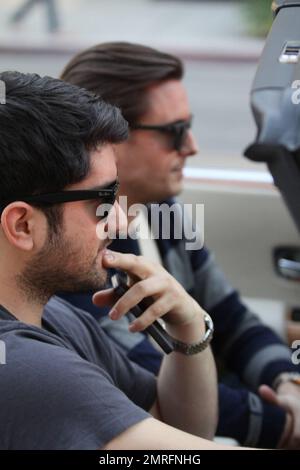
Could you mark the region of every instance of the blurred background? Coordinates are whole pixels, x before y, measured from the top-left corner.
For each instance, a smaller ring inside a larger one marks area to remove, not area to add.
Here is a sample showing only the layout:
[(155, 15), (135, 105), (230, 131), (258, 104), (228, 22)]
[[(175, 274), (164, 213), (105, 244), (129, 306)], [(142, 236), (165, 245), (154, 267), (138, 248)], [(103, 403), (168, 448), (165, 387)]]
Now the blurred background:
[(281, 334), (290, 338), (284, 315), (292, 318), (292, 306), (300, 304), (299, 283), (279, 278), (274, 269), (273, 254), (274, 246), (299, 246), (299, 236), (265, 166), (253, 163), (243, 157), (243, 150), (253, 141), (256, 131), (249, 104), (249, 92), (266, 36), (272, 22), (271, 0), (58, 0), (0, 0), (0, 70), (14, 70), (58, 77), (67, 62), (78, 51), (104, 41), (130, 41), (142, 43), (179, 55), (184, 61), (186, 68), (185, 80), (194, 116), (194, 132), (200, 147), (200, 155), (188, 160), (183, 201), (191, 203), (202, 202), (205, 206), (205, 242), (214, 252), (227, 277), (240, 292), (250, 307)]
[(207, 168), (248, 169), (259, 172), (264, 170), (263, 166), (254, 165), (242, 157), (243, 150), (253, 140), (255, 129), (249, 107), (249, 92), (266, 34), (271, 23), (270, 0), (218, 1), (190, 0), (5, 0), (0, 0), (0, 70), (13, 70), (58, 76), (66, 63), (75, 52), (99, 42), (114, 40), (123, 40), (139, 42), (176, 53), (184, 60), (186, 67), (185, 81), (189, 94), (192, 110), (195, 116), (194, 130), (200, 146), (200, 155), (189, 161), (188, 166)]

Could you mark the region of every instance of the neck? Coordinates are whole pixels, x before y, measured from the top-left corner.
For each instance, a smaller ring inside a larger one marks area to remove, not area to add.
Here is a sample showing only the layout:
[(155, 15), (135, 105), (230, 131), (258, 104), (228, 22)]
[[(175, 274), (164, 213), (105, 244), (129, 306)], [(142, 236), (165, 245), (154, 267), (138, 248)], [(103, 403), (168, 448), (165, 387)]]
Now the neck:
[(41, 327), (41, 323), (44, 303), (31, 298), (18, 285), (16, 276), (9, 276), (6, 270), (5, 274), (0, 272), (0, 304), (4, 307), (19, 320), (25, 323)]

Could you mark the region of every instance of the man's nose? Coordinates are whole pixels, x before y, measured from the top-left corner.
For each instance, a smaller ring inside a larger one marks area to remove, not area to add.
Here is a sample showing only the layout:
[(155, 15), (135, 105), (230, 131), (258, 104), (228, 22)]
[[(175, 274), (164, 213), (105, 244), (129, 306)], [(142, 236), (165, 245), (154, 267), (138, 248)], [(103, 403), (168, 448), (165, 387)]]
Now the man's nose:
[(179, 152), (182, 157), (190, 157), (195, 155), (199, 153), (199, 147), (194, 136), (194, 135), (190, 129), (186, 135), (186, 139), (182, 147)]
[(122, 234), (127, 234), (128, 226), (127, 216), (117, 201), (114, 204), (113, 210), (109, 214), (107, 220), (108, 230), (108, 234)]

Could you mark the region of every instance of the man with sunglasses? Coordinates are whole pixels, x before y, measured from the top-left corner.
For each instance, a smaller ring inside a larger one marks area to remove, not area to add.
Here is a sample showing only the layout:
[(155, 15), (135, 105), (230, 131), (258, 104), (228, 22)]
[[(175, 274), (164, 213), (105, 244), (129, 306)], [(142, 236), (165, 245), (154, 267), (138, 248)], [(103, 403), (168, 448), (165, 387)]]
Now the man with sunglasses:
[[(185, 288), (211, 315), (215, 323), (214, 348), (217, 357), (233, 376), (227, 375), (227, 382), (219, 385), (220, 413), (218, 434), (234, 438), (244, 445), (267, 447), (298, 446), (297, 440), (300, 435), (299, 386), (299, 368), (291, 363), (291, 352), (274, 333), (268, 328), (245, 306), (216, 263), (212, 254), (205, 248), (199, 250), (185, 251), (186, 240), (177, 240), (173, 237), (169, 240), (158, 239), (150, 251), (152, 259), (160, 258), (165, 268), (179, 280)], [(63, 80), (85, 87), (120, 108), (130, 127), (129, 139), (116, 147), (116, 151), (120, 184), (120, 194), (128, 196), (128, 206), (135, 203), (173, 203), (173, 197), (181, 193), (183, 181), (183, 169), (187, 157), (196, 155), (198, 148), (191, 130), (191, 113), (183, 83), (183, 65), (177, 57), (138, 44), (120, 43), (108, 43), (98, 45), (80, 53), (69, 62), (62, 75)], [(161, 356), (142, 335), (129, 335), (126, 322), (112, 322), (105, 315), (101, 320), (101, 324), (120, 346), (128, 352), (129, 357), (157, 374), (160, 367)], [(135, 240), (129, 238), (113, 242), (112, 248), (127, 253), (139, 254), (144, 247)], [(73, 294), (65, 297), (76, 305), (80, 305), (95, 315), (99, 316), (88, 295)]]
[[(15, 72), (3, 72), (0, 77), (6, 88), (6, 104), (0, 105), (0, 332), (1, 350), (5, 349), (6, 362), (0, 364), (0, 449), (56, 449), (195, 449), (220, 447), (202, 437), (212, 438), (217, 418), (216, 379), (214, 363), (209, 346), (211, 329), (207, 314), (167, 271), (143, 258), (107, 250), (109, 242), (107, 228), (115, 224), (116, 234), (125, 228), (124, 215), (115, 200), (118, 186), (114, 147), (127, 138), (128, 126), (118, 109), (85, 90), (56, 79)], [(59, 289), (72, 292), (102, 289), (95, 296), (95, 303), (113, 306), (110, 315), (112, 319), (122, 318), (125, 312), (145, 297), (154, 296), (155, 303), (130, 325), (131, 331), (142, 331), (163, 315), (169, 332), (180, 346), (165, 358), (158, 378), (130, 361), (108, 337), (91, 315), (54, 296), (43, 313), (44, 306)], [(111, 289), (105, 289), (108, 268), (114, 268), (127, 272), (133, 283), (127, 293), (117, 301)], [(100, 219), (97, 214), (103, 203), (106, 207)]]

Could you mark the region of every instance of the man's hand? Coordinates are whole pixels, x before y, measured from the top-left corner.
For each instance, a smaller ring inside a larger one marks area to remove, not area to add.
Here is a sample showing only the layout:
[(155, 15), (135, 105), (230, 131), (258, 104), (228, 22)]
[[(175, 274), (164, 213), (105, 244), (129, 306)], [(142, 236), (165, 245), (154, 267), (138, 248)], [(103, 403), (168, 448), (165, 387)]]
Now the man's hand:
[[(129, 276), (132, 284), (129, 290), (117, 301), (112, 288), (102, 291), (96, 293), (93, 298), (94, 304), (98, 306), (108, 305), (114, 305), (109, 314), (113, 320), (117, 320), (130, 311), (131, 308), (136, 305), (146, 297), (150, 296), (154, 298), (154, 303), (137, 319), (133, 321), (130, 326), (130, 331), (142, 331), (150, 325), (157, 319), (163, 316), (168, 325), (181, 330), (188, 329), (196, 322), (201, 323), (202, 327), (200, 331), (204, 328), (203, 316), (204, 312), (197, 303), (185, 290), (161, 265), (153, 263), (143, 257), (130, 254), (125, 254), (106, 250), (103, 260), (103, 266), (107, 268), (115, 268), (125, 271)], [(202, 336), (197, 329), (194, 340), (197, 341)]]
[[(96, 305), (101, 306), (109, 304), (114, 306), (109, 315), (114, 321), (119, 319), (145, 298), (152, 296), (154, 302), (141, 316), (134, 320), (130, 327), (130, 331), (142, 331), (162, 316), (166, 322), (166, 326), (170, 334), (178, 340), (190, 344), (198, 342), (202, 339), (205, 333), (204, 311), (197, 303), (185, 290), (161, 265), (155, 264), (140, 256), (107, 251), (103, 258), (103, 266), (107, 268), (115, 268), (124, 271), (129, 275), (131, 282), (131, 287), (120, 299), (116, 299), (113, 288), (95, 294), (93, 300)], [(210, 347), (198, 354), (188, 356), (177, 352), (164, 356), (157, 380), (157, 403), (159, 407), (161, 420), (174, 427), (195, 435), (211, 439), (215, 431), (217, 420), (217, 394), (215, 365)]]
[(279, 442), (278, 447), (289, 449), (300, 449), (300, 387), (292, 382), (285, 382), (279, 386), (276, 392), (267, 385), (261, 385), (259, 389), (260, 396), (271, 403), (281, 407), (287, 411), (287, 417), (284, 431)]

